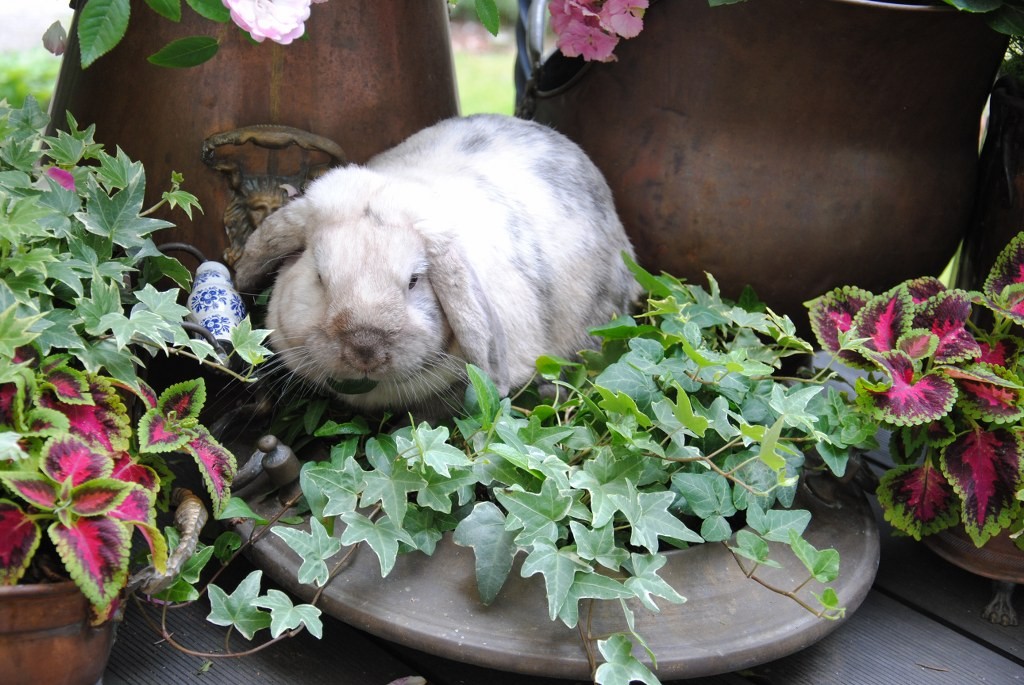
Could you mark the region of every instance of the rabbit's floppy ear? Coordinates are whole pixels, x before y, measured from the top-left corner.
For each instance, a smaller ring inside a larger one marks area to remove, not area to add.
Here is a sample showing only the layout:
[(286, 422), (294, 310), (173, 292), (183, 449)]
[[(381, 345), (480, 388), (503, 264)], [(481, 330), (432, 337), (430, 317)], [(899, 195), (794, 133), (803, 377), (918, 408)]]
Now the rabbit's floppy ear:
[(507, 343), (504, 330), (493, 306), (483, 290), (480, 280), (457, 241), (448, 236), (433, 234), (429, 230), (424, 233), (427, 247), (429, 280), (466, 360), (484, 370), (491, 378), (502, 396), (509, 392), (510, 379), (507, 361)]
[(252, 291), (264, 281), (269, 279), (281, 261), (286, 257), (301, 251), (305, 248), (308, 219), (308, 202), (301, 197), (286, 204), (280, 209), (270, 214), (248, 238), (241, 255), (234, 265), (236, 287), (241, 291)]

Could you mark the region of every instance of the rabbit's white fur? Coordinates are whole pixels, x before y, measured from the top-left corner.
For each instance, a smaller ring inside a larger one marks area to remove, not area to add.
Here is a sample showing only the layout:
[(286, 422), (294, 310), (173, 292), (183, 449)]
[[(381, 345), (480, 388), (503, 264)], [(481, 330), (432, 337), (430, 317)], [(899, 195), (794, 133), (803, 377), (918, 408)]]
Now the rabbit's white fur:
[(628, 311), (640, 289), (621, 256), (633, 253), (602, 175), (576, 144), (543, 125), (497, 114), (448, 119), (422, 131), (363, 165), (334, 169), (312, 183), (307, 192), (268, 217), (252, 236), (235, 268), (239, 289), (250, 290), (283, 259), (267, 311), (271, 345), (289, 369), (312, 383), (338, 389), (341, 382), (363, 379), (377, 381), (372, 391), (342, 396), (356, 408), (436, 412), (451, 405), (465, 383), (466, 360), (488, 372), (502, 393), (530, 382), (538, 355), (549, 354), (570, 357), (594, 343), (587, 329)]

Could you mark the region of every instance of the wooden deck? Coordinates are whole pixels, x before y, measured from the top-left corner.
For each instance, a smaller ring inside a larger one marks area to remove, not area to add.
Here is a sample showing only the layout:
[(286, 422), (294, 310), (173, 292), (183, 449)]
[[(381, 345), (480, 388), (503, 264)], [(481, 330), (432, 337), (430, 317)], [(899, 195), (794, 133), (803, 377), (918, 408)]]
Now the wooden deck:
[[(882, 521), (883, 532), (881, 560), (876, 582), (864, 603), (824, 640), (794, 655), (744, 671), (682, 682), (704, 685), (890, 685), (944, 685), (1024, 683), (1024, 627), (995, 626), (979, 616), (991, 595), (989, 581), (958, 569), (913, 540), (892, 538)], [(314, 685), (386, 685), (405, 676), (421, 676), (431, 685), (574, 685), (575, 681), (533, 678), (456, 663), (387, 643), (327, 617), (322, 642), (306, 634), (244, 659), (218, 660), (205, 669), (203, 659), (181, 653), (158, 639), (133, 607), (120, 630), (103, 685), (175, 685), (180, 683)], [(215, 650), (223, 632), (203, 620), (206, 608), (199, 604), (174, 614), (172, 624), (177, 640)], [(1014, 601), (1024, 618), (1024, 591)]]

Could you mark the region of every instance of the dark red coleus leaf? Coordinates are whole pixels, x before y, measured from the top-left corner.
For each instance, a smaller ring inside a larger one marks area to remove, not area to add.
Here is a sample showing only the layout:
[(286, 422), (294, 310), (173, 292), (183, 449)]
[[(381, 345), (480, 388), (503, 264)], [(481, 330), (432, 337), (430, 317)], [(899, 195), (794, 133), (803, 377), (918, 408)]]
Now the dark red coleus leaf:
[(941, 471), (933, 465), (929, 458), (921, 464), (900, 466), (888, 470), (881, 479), (876, 493), (885, 517), (895, 528), (919, 540), (924, 535), (929, 535), (954, 525), (958, 522), (959, 502), (955, 492)]
[(82, 372), (72, 369), (63, 363), (47, 370), (40, 380), (40, 386), (52, 392), (58, 401), (67, 404), (91, 404), (92, 400), (89, 390), (89, 382)]
[(901, 285), (906, 288), (914, 304), (922, 303), (935, 296), (947, 290), (946, 286), (937, 278), (928, 276), (910, 280)]
[(70, 421), (72, 433), (88, 440), (98, 442), (108, 451), (119, 452), (128, 448), (131, 431), (127, 410), (113, 386), (105, 379), (93, 376), (90, 380), (90, 392), (93, 404), (69, 404), (61, 402), (51, 395), (40, 398), (40, 404), (60, 411), (66, 415)]
[(93, 605), (98, 613), (103, 614), (124, 586), (127, 578), (132, 526), (111, 518), (101, 516), (79, 518), (69, 525), (57, 522), (51, 525), (48, 532), (69, 574)]
[(236, 472), (236, 462), (233, 454), (217, 442), (206, 429), (199, 427), (196, 432), (197, 437), (186, 444), (185, 449), (194, 456), (202, 474), (212, 500), (215, 514), (219, 514), (230, 497), (229, 486)]
[(849, 332), (853, 325), (854, 317), (873, 295), (865, 290), (849, 286), (836, 289), (807, 303), (811, 327), (821, 349), (836, 355), (849, 365), (859, 368), (871, 368), (870, 364), (859, 355), (848, 351), (840, 351), (840, 333)]
[(69, 434), (52, 438), (43, 446), (41, 470), (58, 483), (70, 482), (71, 486), (78, 486), (88, 481), (107, 477), (112, 473), (114, 463), (112, 455), (95, 444), (75, 435)]
[(944, 416), (937, 420), (925, 424), (910, 426), (900, 426), (891, 431), (889, 442), (889, 453), (896, 465), (917, 464), (928, 454), (937, 453), (937, 449), (943, 447), (953, 441), (955, 437), (953, 432), (954, 424), (950, 416)]
[(160, 532), (156, 524), (156, 514), (155, 510), (156, 492), (136, 486), (131, 488), (127, 497), (112, 511), (108, 515), (121, 521), (132, 524), (145, 540), (150, 550), (152, 563), (159, 573), (165, 571), (168, 552), (166, 540)]
[(0, 426), (15, 426), (15, 403), (19, 395), (19, 388), (13, 383), (0, 384)]
[(1024, 324), (1024, 233), (1020, 233), (1010, 241), (997, 258), (981, 290), (989, 305), (1020, 324)]
[(144, 453), (156, 453), (169, 452), (181, 449), (192, 436), (192, 431), (181, 426), (180, 422), (170, 420), (160, 412), (156, 407), (147, 411), (140, 420), (138, 430), (139, 450)]
[(889, 379), (887, 383), (873, 384), (860, 377), (856, 383), (857, 401), (878, 420), (899, 426), (908, 426), (924, 424), (938, 420), (951, 410), (957, 397), (956, 384), (941, 370), (934, 370), (921, 374), (910, 357), (902, 352), (872, 353), (871, 358)]
[(1021, 441), (1015, 432), (1002, 427), (988, 430), (978, 424), (944, 449), (941, 456), (941, 466), (948, 480), (962, 501), (962, 519), (965, 529), (979, 547), (1009, 526), (1020, 511), (1021, 503), (1016, 497), (1017, 491), (1024, 487), (1024, 466)]
[(0, 480), (16, 494), (27, 502), (38, 508), (51, 511), (57, 507), (59, 498), (58, 488), (51, 479), (40, 473), (33, 471), (31, 472), (0, 472)]
[(980, 346), (974, 337), (966, 330), (965, 326), (971, 314), (972, 306), (970, 294), (962, 290), (946, 290), (918, 305), (915, 309), (911, 327), (928, 330), (938, 338), (938, 346), (934, 354), (934, 362), (940, 364), (953, 364), (978, 357), (981, 353)]
[(869, 339), (867, 346), (871, 349), (882, 353), (896, 350), (898, 341), (911, 330), (914, 307), (908, 291), (901, 287), (885, 294), (872, 297), (856, 315), (853, 323), (859, 335)]
[(1024, 417), (1024, 389), (1010, 370), (1002, 367), (979, 364), (974, 364), (964, 367), (950, 367), (945, 370), (947, 374), (955, 379), (959, 390), (958, 405), (965, 415), (971, 418), (1002, 424), (1016, 422)]
[(1021, 349), (1021, 339), (1011, 335), (1006, 335), (978, 341), (982, 351), (978, 361), (988, 364), (1008, 368), (1015, 364)]
[(131, 484), (111, 478), (103, 478), (90, 481), (72, 489), (68, 503), (67, 512), (75, 516), (95, 516), (108, 514), (112, 510), (123, 502), (133, 488)]
[(111, 477), (127, 482), (137, 484), (148, 490), (155, 492), (159, 489), (159, 477), (151, 467), (138, 463), (127, 451), (115, 456), (113, 469), (111, 473)]
[(0, 500), (0, 585), (13, 585), (21, 578), (28, 567), (41, 539), (41, 532), (37, 524), (16, 504), (7, 500)]

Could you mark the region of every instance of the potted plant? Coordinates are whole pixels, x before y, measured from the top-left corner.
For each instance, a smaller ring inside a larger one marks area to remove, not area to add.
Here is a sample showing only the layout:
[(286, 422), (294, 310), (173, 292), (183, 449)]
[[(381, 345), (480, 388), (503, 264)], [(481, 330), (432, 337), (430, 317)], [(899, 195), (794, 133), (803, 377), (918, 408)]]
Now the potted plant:
[[(898, 531), (919, 540), (960, 528), (973, 547), (989, 549), (994, 557), (1011, 536), (1022, 550), (1024, 525), (1024, 355), (1022, 295), (1024, 288), (1024, 234), (1018, 234), (1001, 252), (979, 292), (947, 287), (935, 277), (911, 279), (877, 295), (854, 286), (840, 287), (809, 302), (811, 326), (821, 347), (847, 366), (861, 371), (851, 385), (858, 409), (890, 432), (889, 449), (893, 464), (881, 477), (876, 493), (887, 521)], [(1024, 554), (1010, 551), (1011, 576), (1000, 568), (990, 568), (988, 577), (1019, 577)], [(992, 620), (1013, 620), (1012, 614), (1000, 614)]]
[[(5, 627), (0, 659), (4, 674), (37, 683), (35, 667), (94, 682), (101, 672), (109, 637), (96, 638), (90, 626), (110, 622), (129, 577), (132, 534), (141, 531), (157, 571), (166, 572), (167, 546), (156, 520), (157, 511), (168, 508), (171, 454), (192, 454), (208, 488), (212, 507), (218, 511), (226, 500), (235, 460), (197, 421), (206, 394), (202, 378), (174, 385), (157, 396), (145, 382), (145, 366), (155, 352), (173, 352), (230, 372), (212, 342), (186, 334), (188, 309), (177, 302), (190, 278), (185, 266), (159, 251), (151, 236), (171, 224), (148, 217), (143, 205), (145, 171), (120, 151), (111, 156), (93, 141), (93, 129), (80, 130), (72, 119), (66, 132), (44, 136), (48, 120), (31, 97), (19, 110), (0, 103), (0, 525), (0, 597), (14, 597), (18, 619), (0, 609)], [(28, 615), (24, 606), (29, 592), (52, 593), (49, 585), (63, 578), (87, 601), (61, 596), (58, 603), (85, 609), (85, 615), (71, 618), (58, 640), (79, 632), (101, 649), (86, 665), (40, 655), (26, 659), (22, 650), (45, 643), (17, 638), (12, 624)], [(252, 365), (261, 362), (263, 332), (250, 330), (247, 320), (233, 333), (234, 355)], [(176, 177), (163, 201), (191, 212), (195, 198), (181, 190)], [(155, 285), (166, 277), (178, 285), (159, 291)]]
[[(542, 357), (537, 370), (555, 392), (501, 398), (487, 377), (472, 366), (464, 413), (447, 424), (400, 421), (398, 426), (335, 413), (316, 432), (325, 453), (300, 465), (298, 488), (258, 488), (230, 506), (234, 524), (259, 568), (232, 593), (211, 589), (212, 618), (250, 638), (261, 628), (271, 628), (273, 639), (298, 626), (318, 627), (314, 612), (281, 607), (279, 594), (260, 594), (263, 573), (294, 594), (361, 628), (440, 654), (522, 672), (593, 678), (599, 683), (658, 682), (646, 655), (671, 677), (729, 670), (790, 651), (829, 630), (825, 625), (859, 603), (870, 584), (879, 551), (869, 511), (853, 498), (815, 508), (843, 519), (813, 538), (856, 551), (850, 562), (856, 582), (837, 591), (838, 549), (820, 549), (804, 536), (812, 515), (801, 492), (804, 474), (845, 473), (849, 452), (871, 438), (875, 425), (848, 407), (824, 379), (780, 376), (783, 360), (810, 352), (790, 320), (766, 310), (749, 295), (740, 305), (723, 298), (712, 278), (707, 289), (633, 268), (652, 298), (642, 315), (621, 317), (594, 331), (605, 344), (577, 361)], [(696, 569), (671, 551), (696, 545), (717, 556), (707, 570), (734, 593), (752, 592), (747, 603), (764, 607), (766, 625), (785, 616), (785, 636), (765, 626), (775, 644), (764, 645), (758, 631), (734, 631), (714, 643), (721, 658), (714, 664), (685, 662), (702, 638), (668, 619), (665, 627), (645, 631), (635, 613), (662, 610), (665, 615), (701, 612), (693, 595), (685, 607), (678, 589)], [(549, 643), (523, 652), (508, 632)], [(411, 592), (429, 617), (404, 615)], [(477, 628), (479, 620), (501, 622), (503, 638)], [(500, 645), (472, 648), (489, 637), (509, 647), (504, 661)], [(519, 620), (530, 622), (530, 629), (508, 631)], [(443, 609), (448, 618), (439, 626), (435, 613)]]

